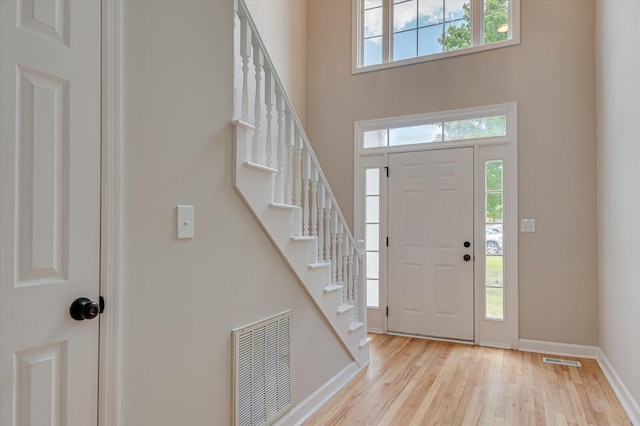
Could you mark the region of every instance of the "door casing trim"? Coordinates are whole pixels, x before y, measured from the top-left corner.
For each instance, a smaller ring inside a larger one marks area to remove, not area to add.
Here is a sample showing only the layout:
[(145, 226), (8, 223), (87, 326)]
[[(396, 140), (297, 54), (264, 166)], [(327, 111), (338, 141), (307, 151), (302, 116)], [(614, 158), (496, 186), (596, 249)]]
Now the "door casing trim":
[(101, 84), (102, 108), (101, 129), (101, 230), (100, 281), (100, 293), (106, 301), (106, 308), (100, 319), (99, 349), (98, 408), (98, 426), (111, 426), (124, 423), (119, 420), (120, 394), (119, 390), (120, 366), (120, 322), (119, 301), (121, 274), (122, 162), (122, 47), (123, 0), (101, 0), (102, 15)]
[[(484, 273), (484, 265), (477, 261), (474, 270), (474, 344), (515, 349), (519, 348), (518, 293), (518, 217), (517, 144), (517, 102), (508, 103), (401, 117), (394, 117), (354, 122), (354, 230), (357, 239), (364, 239), (364, 169), (372, 167), (376, 168), (388, 166), (388, 157), (389, 153), (474, 147), (474, 169), (497, 153), (496, 159), (503, 159), (508, 170), (505, 174), (505, 192), (506, 196), (504, 222), (505, 230), (510, 230), (505, 235), (505, 243), (510, 248), (505, 260), (505, 280), (510, 284), (508, 294), (505, 292), (505, 316), (508, 321), (498, 321), (484, 318), (483, 298), (480, 292), (484, 290), (484, 282), (478, 278)], [(429, 121), (437, 121), (490, 116), (484, 114), (507, 114), (507, 132), (505, 136), (399, 146), (366, 149), (362, 149), (364, 131), (379, 128), (402, 125), (415, 125), (422, 120)], [(386, 288), (387, 262), (387, 248), (382, 245), (380, 253), (380, 307), (368, 309), (368, 318), (382, 317), (382, 321), (374, 325), (374, 329), (383, 333), (388, 333), (387, 319), (384, 313), (387, 300)], [(381, 239), (387, 234), (388, 200), (387, 186), (381, 183), (380, 192), (381, 201), (380, 214), (384, 216), (380, 224)], [(478, 241), (484, 241), (484, 220), (480, 221), (478, 211), (474, 216), (476, 255), (478, 250)], [(479, 207), (479, 189), (478, 170), (476, 170), (474, 188), (474, 205)]]

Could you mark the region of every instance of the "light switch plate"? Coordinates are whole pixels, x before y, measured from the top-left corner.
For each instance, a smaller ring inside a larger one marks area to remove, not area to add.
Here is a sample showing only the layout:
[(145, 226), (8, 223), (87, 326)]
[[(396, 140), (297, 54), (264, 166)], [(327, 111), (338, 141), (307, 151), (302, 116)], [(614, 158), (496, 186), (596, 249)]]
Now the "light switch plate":
[(186, 205), (177, 205), (177, 239), (194, 238), (194, 207)]
[(535, 219), (521, 219), (520, 230), (522, 232), (528, 232), (532, 233), (536, 231), (535, 230), (536, 223)]

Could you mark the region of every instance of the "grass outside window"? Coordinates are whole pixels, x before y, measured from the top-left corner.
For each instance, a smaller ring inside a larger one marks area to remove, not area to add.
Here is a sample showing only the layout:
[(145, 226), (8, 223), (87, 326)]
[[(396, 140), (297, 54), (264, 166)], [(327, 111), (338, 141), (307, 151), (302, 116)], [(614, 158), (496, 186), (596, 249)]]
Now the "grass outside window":
[(486, 317), (494, 319), (504, 319), (504, 313), (503, 268), (503, 256), (499, 255), (494, 256), (486, 256), (486, 287), (485, 291), (486, 299)]

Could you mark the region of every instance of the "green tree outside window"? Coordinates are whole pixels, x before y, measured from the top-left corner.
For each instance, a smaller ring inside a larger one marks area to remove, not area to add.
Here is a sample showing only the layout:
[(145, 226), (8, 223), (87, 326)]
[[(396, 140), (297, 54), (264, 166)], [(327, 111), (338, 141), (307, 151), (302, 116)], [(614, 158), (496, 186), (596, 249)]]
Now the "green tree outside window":
[[(508, 0), (485, 0), (485, 4), (484, 21), (485, 25), (484, 32), (484, 43), (488, 44), (508, 40), (508, 32), (500, 32), (497, 30), (507, 24), (509, 19), (508, 12)], [(443, 46), (445, 51), (456, 50), (471, 47), (471, 10), (470, 3), (463, 4), (464, 15), (460, 25), (452, 25), (448, 27), (444, 37), (439, 37), (438, 42)]]

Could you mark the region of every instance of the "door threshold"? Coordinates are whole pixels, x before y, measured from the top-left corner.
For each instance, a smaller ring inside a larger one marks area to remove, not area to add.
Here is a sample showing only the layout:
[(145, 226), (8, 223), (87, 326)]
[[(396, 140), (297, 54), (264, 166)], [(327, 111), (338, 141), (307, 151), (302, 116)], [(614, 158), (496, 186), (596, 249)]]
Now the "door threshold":
[(387, 333), (385, 334), (404, 337), (420, 338), (421, 339), (439, 341), (469, 345), (475, 345), (475, 342), (471, 340), (465, 340), (446, 338), (430, 336), (425, 335), (404, 333), (399, 332), (387, 331)]

